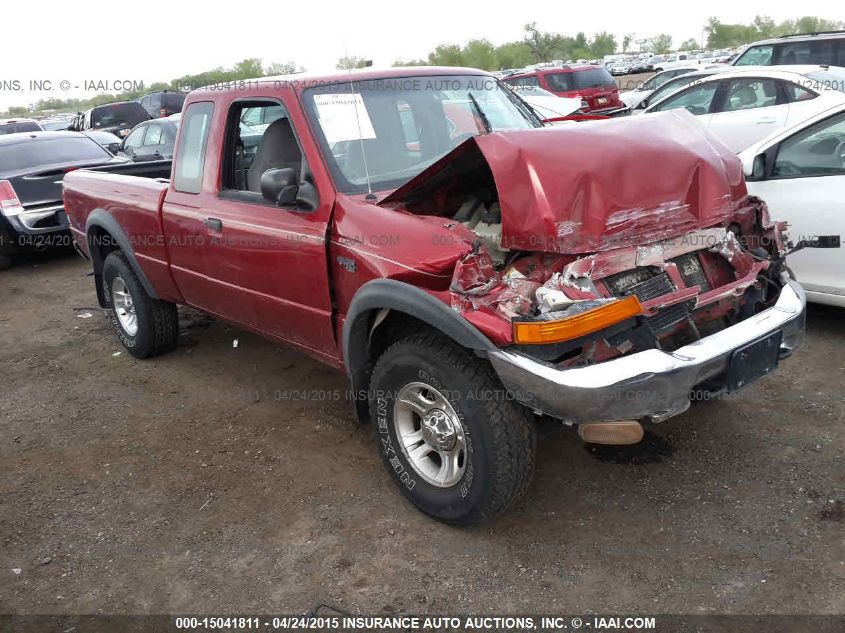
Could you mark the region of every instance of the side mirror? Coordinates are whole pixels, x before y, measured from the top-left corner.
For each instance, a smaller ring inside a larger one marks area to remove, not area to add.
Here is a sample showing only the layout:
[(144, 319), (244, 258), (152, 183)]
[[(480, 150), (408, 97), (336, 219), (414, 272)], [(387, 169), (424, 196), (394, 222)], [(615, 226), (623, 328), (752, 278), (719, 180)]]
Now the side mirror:
[(262, 174), (260, 180), (260, 188), (263, 197), (277, 206), (288, 206), (296, 203), (299, 189), (299, 178), (296, 170), (292, 168), (281, 168), (279, 169), (269, 169)]
[(116, 155), (121, 148), (121, 144), (119, 143), (112, 143), (108, 144), (107, 148), (111, 153)]
[(779, 144), (775, 144), (764, 151), (755, 155), (750, 165), (746, 162), (743, 162), (743, 168), (747, 181), (759, 181), (771, 177), (776, 159), (778, 154)]

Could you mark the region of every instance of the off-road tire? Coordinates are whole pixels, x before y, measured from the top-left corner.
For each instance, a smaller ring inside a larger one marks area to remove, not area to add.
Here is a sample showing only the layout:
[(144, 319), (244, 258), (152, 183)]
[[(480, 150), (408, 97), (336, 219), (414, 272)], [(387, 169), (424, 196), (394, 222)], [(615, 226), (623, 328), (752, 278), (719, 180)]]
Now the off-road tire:
[[(103, 265), (102, 282), (106, 313), (124, 347), (134, 356), (141, 359), (163, 354), (176, 348), (178, 341), (178, 318), (176, 304), (152, 298), (146, 291), (123, 253), (118, 250), (108, 254)], [(133, 300), (137, 319), (137, 331), (132, 335), (125, 330), (118, 318), (112, 300), (112, 283), (118, 276), (122, 279)]]
[[(423, 333), (412, 335), (393, 344), (378, 359), (373, 372), (369, 394), (371, 417), (381, 456), (388, 471), (400, 489), (421, 511), (438, 520), (455, 525), (471, 525), (493, 517), (508, 509), (526, 493), (533, 475), (536, 453), (535, 429), (530, 411), (509, 398), (488, 362), (440, 335)], [(396, 395), (407, 385), (420, 382), (430, 385), (443, 392), (461, 422), (467, 441), (466, 459), (461, 479), (449, 487), (437, 487), (426, 481), (404, 455), (394, 422)]]

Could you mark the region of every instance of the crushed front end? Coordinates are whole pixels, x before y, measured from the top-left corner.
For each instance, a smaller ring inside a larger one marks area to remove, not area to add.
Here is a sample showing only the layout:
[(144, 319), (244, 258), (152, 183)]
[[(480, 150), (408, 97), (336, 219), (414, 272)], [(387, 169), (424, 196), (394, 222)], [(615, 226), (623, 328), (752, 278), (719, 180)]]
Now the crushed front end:
[(685, 410), (693, 398), (734, 391), (767, 374), (802, 341), (806, 297), (800, 287), (789, 279), (785, 262), (785, 224), (771, 221), (765, 203), (748, 195), (739, 160), (686, 112), (673, 111), (636, 120), (587, 123), (561, 128), (495, 133), (470, 139), (379, 203), (403, 212), (442, 218), (443, 224), (468, 245), (456, 262), (448, 296), (452, 307), (500, 348), (489, 356), (505, 387), (535, 411), (577, 424), (621, 420), (664, 420)]
[(451, 289), (453, 307), (502, 346), (489, 358), (505, 386), (516, 398), (536, 411), (572, 423), (623, 420), (661, 421), (685, 411), (692, 399), (734, 392), (770, 372), (802, 342), (805, 300), (801, 286), (790, 280), (785, 265), (784, 225), (770, 221), (764, 202), (748, 197), (736, 209), (727, 225), (696, 230), (681, 236), (641, 245), (608, 249), (584, 256), (502, 252), (478, 240), (477, 247), (457, 263)]

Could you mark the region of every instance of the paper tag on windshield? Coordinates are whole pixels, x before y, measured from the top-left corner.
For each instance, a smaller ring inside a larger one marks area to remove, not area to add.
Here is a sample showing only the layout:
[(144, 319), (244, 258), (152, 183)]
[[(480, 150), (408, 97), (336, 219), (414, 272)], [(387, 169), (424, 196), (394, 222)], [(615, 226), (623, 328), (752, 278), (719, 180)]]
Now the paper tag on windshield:
[(331, 145), (340, 141), (367, 139), (375, 139), (376, 135), (366, 107), (360, 93), (324, 94), (315, 95), (314, 101), (317, 108), (321, 126), (327, 141)]

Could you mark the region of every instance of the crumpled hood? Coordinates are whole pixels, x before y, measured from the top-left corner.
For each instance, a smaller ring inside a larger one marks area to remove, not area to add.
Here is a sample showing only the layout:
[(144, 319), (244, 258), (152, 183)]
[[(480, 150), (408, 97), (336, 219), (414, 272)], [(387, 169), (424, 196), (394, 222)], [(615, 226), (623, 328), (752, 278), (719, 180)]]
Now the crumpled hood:
[(459, 167), (464, 162), (474, 172), (485, 163), (492, 174), (501, 207), (503, 248), (576, 254), (654, 242), (726, 222), (747, 194), (740, 160), (683, 109), (663, 113), (519, 131), (496, 132), (469, 139), (378, 203), (387, 206), (401, 206), (409, 200), (435, 196), (450, 179), (469, 175)]

